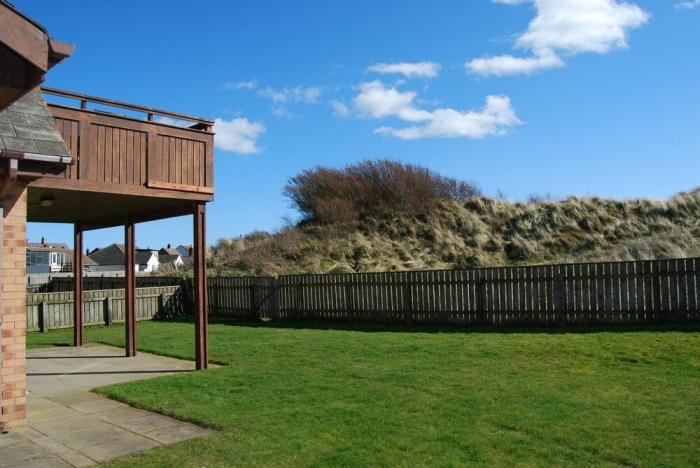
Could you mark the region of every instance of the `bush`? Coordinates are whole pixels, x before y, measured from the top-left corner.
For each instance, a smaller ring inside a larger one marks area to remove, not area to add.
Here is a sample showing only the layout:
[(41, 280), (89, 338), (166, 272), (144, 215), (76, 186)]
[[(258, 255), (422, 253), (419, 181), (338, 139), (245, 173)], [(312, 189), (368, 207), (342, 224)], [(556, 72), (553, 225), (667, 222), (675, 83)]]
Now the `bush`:
[(427, 168), (388, 160), (378, 161), (365, 161), (339, 169), (320, 167), (304, 171), (289, 180), (283, 192), (301, 214), (304, 220), (320, 222), (325, 224), (344, 223), (351, 223), (368, 216), (389, 212), (393, 213), (426, 214), (436, 207), (440, 200), (466, 201), (480, 195), (480, 190), (473, 184), (437, 174)]

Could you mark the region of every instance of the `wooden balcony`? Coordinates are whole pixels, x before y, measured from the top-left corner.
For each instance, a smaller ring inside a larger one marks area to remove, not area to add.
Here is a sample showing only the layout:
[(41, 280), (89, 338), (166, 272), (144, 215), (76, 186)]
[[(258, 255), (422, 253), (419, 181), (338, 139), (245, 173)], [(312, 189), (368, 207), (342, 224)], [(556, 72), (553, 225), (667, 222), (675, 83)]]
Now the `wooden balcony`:
[[(31, 221), (94, 223), (99, 218), (119, 219), (120, 212), (133, 214), (136, 205), (143, 207), (143, 200), (134, 203), (134, 197), (151, 199), (149, 213), (162, 211), (163, 217), (177, 215), (180, 210), (191, 213), (191, 203), (182, 202), (211, 201), (213, 197), (213, 121), (173, 112), (50, 88), (42, 88), (57, 127), (73, 157), (73, 163), (62, 173), (56, 176), (47, 175), (29, 184)], [(78, 193), (93, 192), (102, 206), (85, 207), (84, 197), (80, 197), (83, 213), (76, 213), (78, 197), (72, 197), (71, 191)], [(43, 207), (42, 201), (52, 198), (62, 202)], [(143, 214), (143, 219), (150, 218), (151, 214)]]

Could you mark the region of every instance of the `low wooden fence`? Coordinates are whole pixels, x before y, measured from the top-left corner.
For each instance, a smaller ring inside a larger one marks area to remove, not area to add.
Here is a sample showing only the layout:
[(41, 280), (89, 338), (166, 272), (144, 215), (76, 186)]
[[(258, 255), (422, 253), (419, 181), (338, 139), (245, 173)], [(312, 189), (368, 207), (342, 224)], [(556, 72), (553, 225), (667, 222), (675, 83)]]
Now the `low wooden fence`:
[(446, 323), (466, 325), (511, 324), (516, 325), (576, 325), (666, 323), (700, 321), (700, 258), (650, 261), (591, 263), (454, 270), (322, 275), (298, 275), (275, 278), (210, 278), (209, 314), (257, 317), (286, 320), (349, 321), (405, 323)]
[[(27, 295), (27, 329), (31, 331), (38, 330), (45, 331), (51, 329), (68, 328), (73, 326), (73, 292), (54, 292), (52, 293), (32, 293)], [(136, 291), (136, 320), (149, 320), (155, 317), (163, 317), (183, 315), (189, 313), (190, 300), (186, 293), (186, 289), (179, 286), (139, 288)], [(83, 291), (84, 325), (110, 324), (124, 322), (124, 289), (103, 290)]]
[[(124, 276), (112, 275), (87, 275), (83, 277), (83, 291), (94, 290), (124, 289), (126, 283)], [(40, 284), (28, 284), (28, 292), (68, 292), (73, 291), (74, 281), (72, 275), (67, 276), (63, 275), (59, 276), (54, 275), (48, 277), (47, 282)], [(184, 284), (186, 279), (182, 277), (172, 276), (161, 276), (137, 275), (136, 280), (136, 284), (137, 288), (168, 286), (180, 286)]]

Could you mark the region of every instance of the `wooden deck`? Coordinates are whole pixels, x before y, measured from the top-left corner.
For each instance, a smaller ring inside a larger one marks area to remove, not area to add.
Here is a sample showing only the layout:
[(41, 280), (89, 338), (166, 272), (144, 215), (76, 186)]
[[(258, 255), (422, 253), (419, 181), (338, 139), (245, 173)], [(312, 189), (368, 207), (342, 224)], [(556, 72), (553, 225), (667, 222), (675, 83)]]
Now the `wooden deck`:
[[(87, 226), (113, 223), (114, 218), (121, 224), (120, 214), (128, 214), (135, 222), (193, 212), (191, 202), (207, 202), (213, 199), (213, 121), (177, 113), (49, 88), (42, 88), (47, 100), (53, 98), (62, 102), (48, 102), (57, 127), (70, 151), (74, 161), (64, 172), (56, 176), (46, 176), (29, 184), (30, 221), (59, 222), (78, 222)], [(81, 192), (94, 192), (95, 197), (86, 204), (84, 196), (78, 197)], [(83, 204), (81, 210), (74, 210), (79, 197)], [(42, 206), (42, 200), (51, 200), (50, 206)], [(64, 101), (75, 102), (75, 106), (66, 105)]]

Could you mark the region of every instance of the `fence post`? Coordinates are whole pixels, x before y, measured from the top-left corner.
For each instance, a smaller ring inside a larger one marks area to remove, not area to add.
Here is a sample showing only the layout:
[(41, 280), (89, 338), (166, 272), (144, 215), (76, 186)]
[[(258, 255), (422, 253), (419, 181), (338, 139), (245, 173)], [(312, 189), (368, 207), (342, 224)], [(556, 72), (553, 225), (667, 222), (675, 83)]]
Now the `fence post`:
[(157, 310), (157, 312), (158, 316), (163, 317), (165, 312), (165, 297), (164, 293), (160, 293), (158, 297)]
[(250, 299), (251, 303), (251, 318), (256, 319), (254, 318), (258, 318), (258, 314), (257, 293), (257, 286), (255, 283), (251, 283), (250, 293), (251, 295)]
[(404, 282), (402, 285), (403, 302), (405, 326), (410, 326), (412, 321), (412, 303), (411, 290), (410, 292), (411, 285)]
[(211, 299), (208, 304), (209, 308), (209, 314), (217, 316), (220, 315), (219, 307), (220, 308), (218, 278), (210, 278), (208, 282), (208, 288), (211, 293)]
[(561, 270), (562, 266), (559, 266), (554, 277), (554, 309), (557, 325), (564, 325), (566, 322), (566, 316), (564, 294), (565, 280)]
[(348, 281), (345, 285), (345, 301), (347, 317), (347, 322), (350, 323), (353, 321), (355, 309), (354, 302), (352, 277), (348, 277)]
[(111, 296), (107, 296), (104, 300), (104, 317), (105, 325), (109, 327), (110, 326), (111, 326), (113, 321), (112, 316), (112, 301)]
[(302, 299), (302, 290), (303, 292), (301, 285), (297, 284), (296, 288), (295, 289), (295, 300), (294, 317), (295, 321), (300, 319), (301, 311), (300, 311)]
[(48, 312), (48, 305), (46, 301), (41, 301), (39, 308), (39, 321), (40, 331), (44, 334), (48, 329), (48, 320), (47, 316)]
[(270, 283), (272, 289), (271, 298), (271, 317), (273, 321), (278, 321), (280, 318), (280, 282), (278, 278), (273, 278)]
[(477, 278), (475, 292), (476, 311), (479, 323), (485, 326), (488, 322), (487, 320), (486, 301), (487, 297), (486, 282), (483, 276), (484, 270), (477, 270)]

